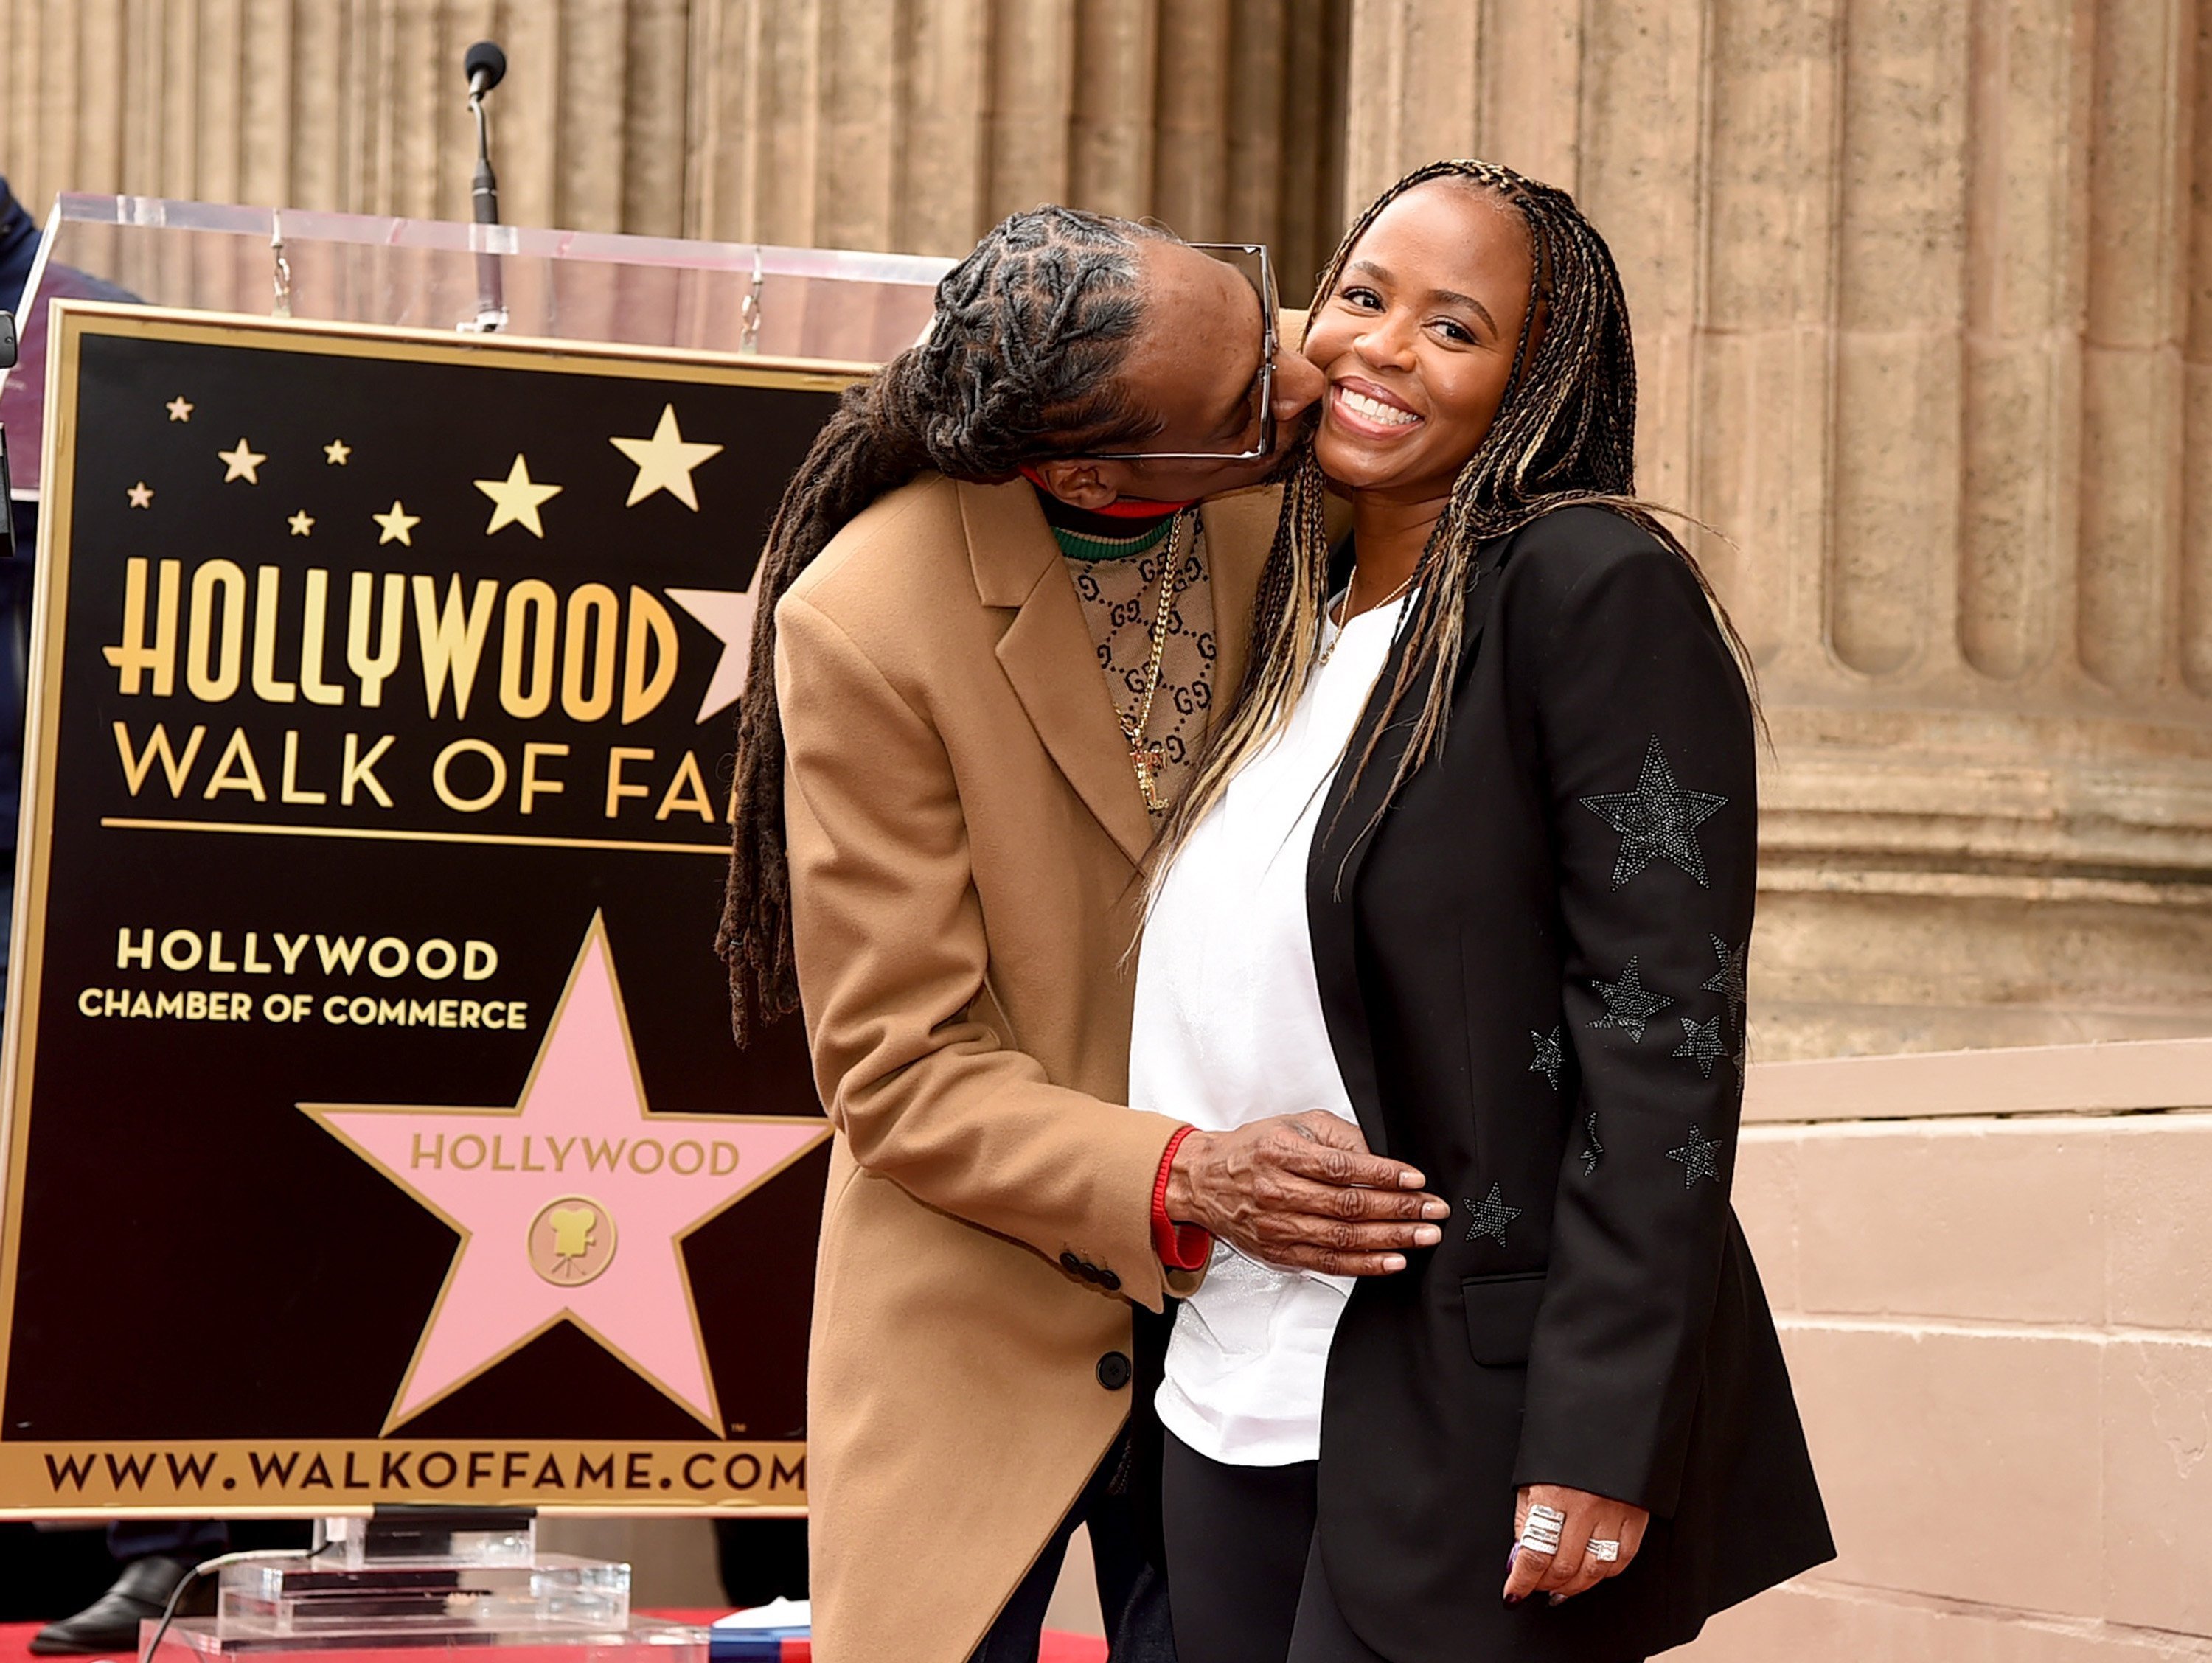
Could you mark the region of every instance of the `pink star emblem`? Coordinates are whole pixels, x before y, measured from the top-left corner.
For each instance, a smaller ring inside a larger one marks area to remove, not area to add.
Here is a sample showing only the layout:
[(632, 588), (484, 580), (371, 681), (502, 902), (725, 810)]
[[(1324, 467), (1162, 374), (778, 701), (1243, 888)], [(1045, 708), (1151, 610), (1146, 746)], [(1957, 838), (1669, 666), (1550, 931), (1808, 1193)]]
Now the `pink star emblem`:
[(653, 1114), (647, 1106), (603, 922), (595, 915), (514, 1108), (303, 1104), (301, 1108), (453, 1228), (462, 1239), (384, 1429), (387, 1431), (472, 1380), (565, 1318), (717, 1432), (723, 1429), (680, 1248), (683, 1239), (825, 1139), (830, 1128), (817, 1118)]

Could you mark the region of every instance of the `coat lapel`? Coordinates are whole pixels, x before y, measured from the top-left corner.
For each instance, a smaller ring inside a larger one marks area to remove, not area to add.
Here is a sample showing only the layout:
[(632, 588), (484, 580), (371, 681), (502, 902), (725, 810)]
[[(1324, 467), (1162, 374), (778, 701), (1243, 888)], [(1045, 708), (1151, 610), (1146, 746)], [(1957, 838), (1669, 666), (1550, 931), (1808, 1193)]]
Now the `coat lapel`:
[(1153, 836), (1153, 822), (1143, 803), (1079, 600), (1065, 574), (1061, 555), (1028, 483), (995, 486), (962, 483), (957, 487), (980, 600), (986, 605), (1018, 609), (996, 649), (997, 657), (1042, 742), (1073, 788), (1133, 864), (1140, 861)]
[[(1425, 682), (1408, 689), (1353, 789), (1349, 790), (1358, 763), (1377, 730), (1389, 693), (1403, 664), (1408, 644), (1403, 634), (1395, 642), (1323, 804), (1309, 859), (1307, 892), (1310, 932), (1321, 1004), (1342, 1079), (1371, 1152), (1389, 1153), (1377, 1078), (1374, 1043), (1358, 973), (1356, 896), (1360, 872), (1388, 819), (1383, 806), (1426, 695)], [(1483, 550), (1476, 561), (1468, 602), (1472, 610), (1459, 669), (1462, 680), (1479, 648), (1497, 589), (1497, 567), (1505, 545), (1503, 540)]]

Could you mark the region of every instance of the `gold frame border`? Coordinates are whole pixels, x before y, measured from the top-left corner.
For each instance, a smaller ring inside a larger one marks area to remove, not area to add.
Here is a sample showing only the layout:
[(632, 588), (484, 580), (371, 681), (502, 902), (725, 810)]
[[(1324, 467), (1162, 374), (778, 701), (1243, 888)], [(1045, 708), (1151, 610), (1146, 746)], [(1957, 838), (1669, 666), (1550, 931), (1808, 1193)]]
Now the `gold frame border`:
[[(413, 362), (465, 363), (559, 374), (605, 374), (621, 368), (642, 379), (840, 391), (878, 367), (866, 362), (745, 356), (701, 350), (517, 336), (461, 336), (433, 330), (58, 300), (51, 304), (31, 652), (25, 709), (25, 769), (21, 784), (4, 1033), (0, 1041), (0, 1398), (9, 1376), (25, 1180), (50, 873), (51, 789), (59, 745), (52, 710), (58, 701), (67, 620), (67, 559), (75, 486), (81, 342), (95, 336)], [(690, 1509), (708, 1515), (804, 1516), (804, 1510), (723, 1507)], [(0, 1516), (76, 1517), (68, 1510), (0, 1504)], [(165, 1513), (161, 1508), (104, 1507), (88, 1510), (95, 1518)], [(568, 1509), (556, 1502), (540, 1510), (600, 1516), (632, 1516), (634, 1508)], [(647, 1509), (657, 1514), (687, 1510), (672, 1505)]]

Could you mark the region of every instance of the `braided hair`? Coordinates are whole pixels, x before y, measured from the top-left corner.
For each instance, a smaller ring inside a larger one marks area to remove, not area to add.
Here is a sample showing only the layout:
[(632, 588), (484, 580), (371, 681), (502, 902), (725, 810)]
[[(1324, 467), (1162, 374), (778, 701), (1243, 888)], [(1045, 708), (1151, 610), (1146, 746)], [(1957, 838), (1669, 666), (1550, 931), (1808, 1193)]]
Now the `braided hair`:
[[(1440, 161), (1413, 170), (1380, 195), (1349, 228), (1318, 280), (1311, 320), (1332, 295), (1353, 249), (1385, 208), (1410, 190), (1436, 179), (1496, 194), (1525, 224), (1531, 246), (1530, 289), (1504, 398), (1486, 434), (1455, 479), (1445, 509), (1416, 566), (1419, 602), (1400, 628), (1409, 642), (1383, 710), (1351, 775), (1355, 787), (1403, 701), (1427, 677), (1419, 714), (1383, 805), (1442, 742), (1464, 640), (1467, 588), (1480, 547), (1566, 505), (1599, 503), (1642, 525), (1681, 559), (1698, 579), (1749, 683), (1749, 654), (1692, 555), (1633, 493), (1636, 375), (1626, 300), (1607, 245), (1566, 192), (1487, 161)], [(1224, 792), (1232, 776), (1288, 720), (1315, 669), (1328, 594), (1329, 553), (1322, 512), (1326, 484), (1309, 435), (1290, 466), (1283, 509), (1255, 603), (1251, 649), (1243, 681), (1161, 831), (1151, 871), (1156, 885), (1172, 853)]]
[(781, 497), (755, 579), (756, 610), (747, 685), (738, 716), (732, 858), (716, 949), (729, 969), (733, 1032), (742, 1046), (758, 1025), (798, 1009), (783, 799), (784, 750), (775, 681), (775, 605), (838, 531), (879, 496), (929, 470), (963, 482), (1000, 482), (1032, 460), (1142, 439), (1155, 422), (1125, 395), (1119, 376), (1143, 315), (1139, 246), (1166, 234), (1132, 222), (1054, 205), (1009, 215), (939, 282), (927, 334), (868, 379), (848, 389)]

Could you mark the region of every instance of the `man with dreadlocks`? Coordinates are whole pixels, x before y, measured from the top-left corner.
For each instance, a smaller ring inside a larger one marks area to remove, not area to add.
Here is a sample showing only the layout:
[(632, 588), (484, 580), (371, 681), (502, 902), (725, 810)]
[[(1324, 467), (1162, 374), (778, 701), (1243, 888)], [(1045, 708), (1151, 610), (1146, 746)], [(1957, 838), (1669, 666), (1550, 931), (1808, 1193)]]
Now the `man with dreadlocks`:
[[(1412, 173), (1360, 218), (1321, 279), (1304, 349), (1328, 382), (1316, 438), (1297, 463), (1257, 610), (1252, 663), (1164, 834), (1138, 975), (1129, 1101), (1217, 1129), (1318, 1103), (1429, 1174), (1462, 1223), (1398, 1278), (1313, 1278), (1226, 1241), (1174, 1326), (1159, 1391), (1166, 1552), (1180, 1663), (1628, 1663), (1692, 1639), (1708, 1614), (1833, 1556), (1773, 1323), (1728, 1197), (1744, 1067), (1745, 969), (1756, 879), (1755, 708), (1739, 644), (1685, 547), (1633, 496), (1634, 378), (1626, 305), (1607, 246), (1566, 194), (1486, 162), (1442, 162)], [(1324, 480), (1352, 501), (1352, 537), (1333, 560), (1318, 512)]]
[(834, 1128), (809, 1357), (809, 1469), (815, 1655), (827, 1663), (1029, 1663), (1070, 1533), (1087, 1523), (1116, 1663), (1172, 1663), (1165, 1600), (1132, 1498), (1158, 1460), (1132, 1437), (1133, 1315), (1194, 1286), (1211, 1231), (1286, 1262), (1344, 1274), (1389, 1274), (1449, 1211), (1403, 1163), (1369, 1154), (1356, 1129), (1324, 1114), (1286, 1114), (1218, 1135), (1126, 1107), (1130, 978), (1146, 848), (1185, 777), (1220, 677), (1236, 684), (1279, 495), (1265, 489), (1320, 379), (1297, 354), (1278, 354), (1272, 284), (1143, 226), (1050, 207), (1010, 217), (943, 281), (926, 338), (847, 395), (784, 496), (754, 586), (761, 603), (740, 730), (734, 848), (722, 935), (738, 1035), (803, 1004), (817, 1079)]

